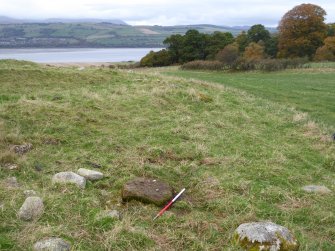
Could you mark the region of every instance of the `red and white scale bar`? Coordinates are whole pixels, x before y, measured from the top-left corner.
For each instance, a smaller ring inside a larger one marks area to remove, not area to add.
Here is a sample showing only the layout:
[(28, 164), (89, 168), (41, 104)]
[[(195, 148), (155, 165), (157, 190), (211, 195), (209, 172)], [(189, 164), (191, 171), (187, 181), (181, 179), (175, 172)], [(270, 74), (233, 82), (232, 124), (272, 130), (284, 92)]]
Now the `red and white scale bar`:
[(155, 216), (153, 220), (157, 219), (159, 217), (168, 209), (169, 209), (170, 206), (183, 194), (186, 189), (184, 187), (168, 204)]

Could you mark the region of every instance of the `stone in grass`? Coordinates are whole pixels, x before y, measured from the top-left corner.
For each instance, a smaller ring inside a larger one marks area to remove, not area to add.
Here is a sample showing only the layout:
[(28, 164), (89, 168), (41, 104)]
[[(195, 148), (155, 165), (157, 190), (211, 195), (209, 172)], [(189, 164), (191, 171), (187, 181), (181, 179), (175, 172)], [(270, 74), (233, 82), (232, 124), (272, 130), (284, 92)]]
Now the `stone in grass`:
[(173, 195), (173, 191), (169, 184), (166, 183), (159, 180), (154, 179), (142, 178), (136, 178), (130, 181), (129, 181), (123, 186), (122, 193), (122, 199), (125, 203), (125, 201), (136, 200), (147, 203), (152, 203), (158, 206), (162, 206), (163, 205), (170, 200)]
[(26, 190), (23, 192), (26, 197), (30, 197), (35, 196), (38, 194), (33, 190)]
[(11, 189), (15, 189), (20, 188), (20, 185), (17, 180), (16, 177), (10, 177), (6, 179), (5, 179), (3, 183), (5, 187)]
[(324, 186), (312, 185), (307, 185), (309, 186), (304, 186), (302, 189), (307, 192), (311, 193), (326, 194), (331, 193), (331, 190)]
[(110, 218), (114, 219), (119, 220), (121, 219), (121, 215), (119, 211), (115, 210), (107, 210), (103, 211), (98, 214), (97, 213), (96, 220), (98, 221), (106, 218)]
[(18, 168), (20, 167), (16, 164), (10, 163), (8, 163), (4, 165), (4, 168), (11, 171), (16, 170), (20, 169)]
[(21, 207), (19, 211), (18, 216), (21, 220), (29, 221), (38, 220), (43, 213), (44, 209), (44, 207), (43, 202), (41, 198), (34, 196), (36, 197), (28, 197), (25, 201)]
[(74, 184), (80, 188), (85, 188), (86, 184), (86, 179), (83, 177), (73, 172), (62, 172), (55, 174), (52, 179), (52, 181), (54, 184), (59, 183), (65, 184), (69, 183), (70, 184)]
[(235, 241), (242, 247), (247, 250), (251, 250), (276, 251), (295, 251), (299, 249), (299, 245), (296, 239), (289, 230), (285, 227), (276, 224), (271, 222), (252, 222), (250, 223), (241, 224), (236, 230), (234, 234)]
[(33, 147), (33, 145), (29, 143), (26, 144), (18, 145), (16, 145), (12, 146), (13, 151), (17, 154), (23, 155), (24, 154), (30, 151)]
[(81, 176), (82, 176), (88, 180), (94, 181), (95, 180), (99, 180), (103, 178), (103, 174), (100, 172), (96, 171), (83, 168), (81, 168), (76, 172)]
[(52, 237), (54, 238), (50, 238), (39, 241), (34, 244), (33, 249), (35, 251), (68, 251), (71, 249), (71, 245), (67, 242), (60, 238), (56, 238)]

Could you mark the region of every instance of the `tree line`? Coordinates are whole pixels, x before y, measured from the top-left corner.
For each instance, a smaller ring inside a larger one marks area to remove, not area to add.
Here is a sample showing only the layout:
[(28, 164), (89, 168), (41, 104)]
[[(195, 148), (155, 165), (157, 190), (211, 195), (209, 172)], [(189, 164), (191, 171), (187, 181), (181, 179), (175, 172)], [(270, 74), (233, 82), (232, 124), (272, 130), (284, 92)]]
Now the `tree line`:
[(235, 37), (229, 32), (215, 32), (212, 34), (205, 34), (195, 30), (188, 30), (185, 35), (173, 35), (167, 38), (163, 42), (166, 48), (157, 52), (152, 51), (141, 60), (140, 65), (150, 67), (165, 66), (177, 64), (183, 64), (194, 61), (212, 61), (220, 62), (228, 68), (233, 67), (245, 67), (261, 60), (268, 60), (269, 63), (278, 58), (283, 63), (283, 59), (304, 58), (308, 60), (326, 61), (335, 61), (335, 24), (325, 24), (326, 11), (319, 6), (312, 4), (301, 4), (288, 11), (282, 18), (278, 27), (278, 32), (271, 33), (261, 24), (252, 25), (247, 32), (243, 31), (239, 35)]

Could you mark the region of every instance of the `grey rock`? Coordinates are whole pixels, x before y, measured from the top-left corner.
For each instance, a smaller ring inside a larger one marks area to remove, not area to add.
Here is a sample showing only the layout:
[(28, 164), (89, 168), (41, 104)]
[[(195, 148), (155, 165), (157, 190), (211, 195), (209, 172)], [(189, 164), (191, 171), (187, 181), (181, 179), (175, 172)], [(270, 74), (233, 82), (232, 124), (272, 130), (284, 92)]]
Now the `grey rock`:
[(33, 190), (26, 190), (23, 192), (26, 197), (30, 197), (35, 196), (38, 194)]
[(173, 195), (173, 191), (169, 184), (159, 180), (154, 179), (142, 178), (136, 178), (124, 184), (122, 191), (122, 201), (138, 200), (147, 203), (152, 203), (158, 206), (163, 206), (166, 202), (170, 200)]
[(83, 168), (81, 168), (76, 172), (81, 176), (82, 176), (88, 180), (94, 181), (95, 180), (99, 180), (103, 178), (104, 177), (102, 173), (97, 171), (87, 169)]
[(271, 222), (253, 222), (249, 223), (241, 224), (236, 230), (234, 236), (237, 243), (243, 248), (247, 250), (253, 250), (276, 251), (295, 251), (299, 249), (299, 245), (297, 240), (287, 228), (276, 224)]
[(18, 154), (22, 155), (30, 151), (33, 147), (33, 145), (29, 143), (25, 143), (27, 144), (17, 145), (12, 146), (13, 151)]
[(35, 251), (68, 251), (71, 249), (71, 245), (67, 242), (60, 238), (50, 238), (43, 240), (39, 241), (34, 244), (33, 249)]
[(86, 184), (86, 179), (83, 177), (73, 172), (62, 172), (58, 173), (53, 176), (52, 181), (55, 185), (57, 183), (68, 184), (74, 184), (80, 188), (85, 188)]
[(21, 207), (19, 211), (18, 216), (21, 220), (30, 221), (39, 219), (42, 214), (43, 214), (44, 208), (43, 202), (41, 198), (37, 197), (28, 197), (25, 201)]
[(309, 186), (304, 186), (302, 189), (307, 192), (312, 193), (326, 194), (331, 193), (331, 190), (324, 186), (312, 185), (307, 185)]
[(9, 188), (10, 189), (15, 189), (20, 188), (20, 185), (17, 180), (16, 177), (10, 177), (6, 179), (5, 179), (3, 183), (5, 187)]
[(121, 219), (121, 215), (119, 211), (115, 210), (107, 210), (103, 211), (96, 216), (96, 220), (100, 220), (106, 218), (111, 218), (119, 220)]

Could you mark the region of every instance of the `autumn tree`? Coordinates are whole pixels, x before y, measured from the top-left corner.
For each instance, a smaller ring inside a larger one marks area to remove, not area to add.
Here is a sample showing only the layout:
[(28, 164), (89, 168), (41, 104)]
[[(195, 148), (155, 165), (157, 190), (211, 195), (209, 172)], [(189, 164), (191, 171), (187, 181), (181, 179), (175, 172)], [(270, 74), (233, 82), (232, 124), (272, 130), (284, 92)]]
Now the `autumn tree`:
[(252, 42), (246, 47), (244, 52), (243, 57), (244, 58), (248, 61), (257, 61), (262, 59), (265, 57), (264, 48), (261, 44)]
[(281, 20), (278, 28), (279, 30), (278, 57), (302, 57), (306, 56), (311, 57), (315, 52), (317, 48), (321, 46), (327, 33), (327, 26), (324, 22), (326, 11), (317, 5), (309, 4), (301, 4), (286, 13)]
[(329, 37), (327, 37), (324, 42), (324, 44), (323, 46), (318, 48), (315, 55), (314, 59), (317, 61), (335, 61), (335, 37), (333, 36)]

